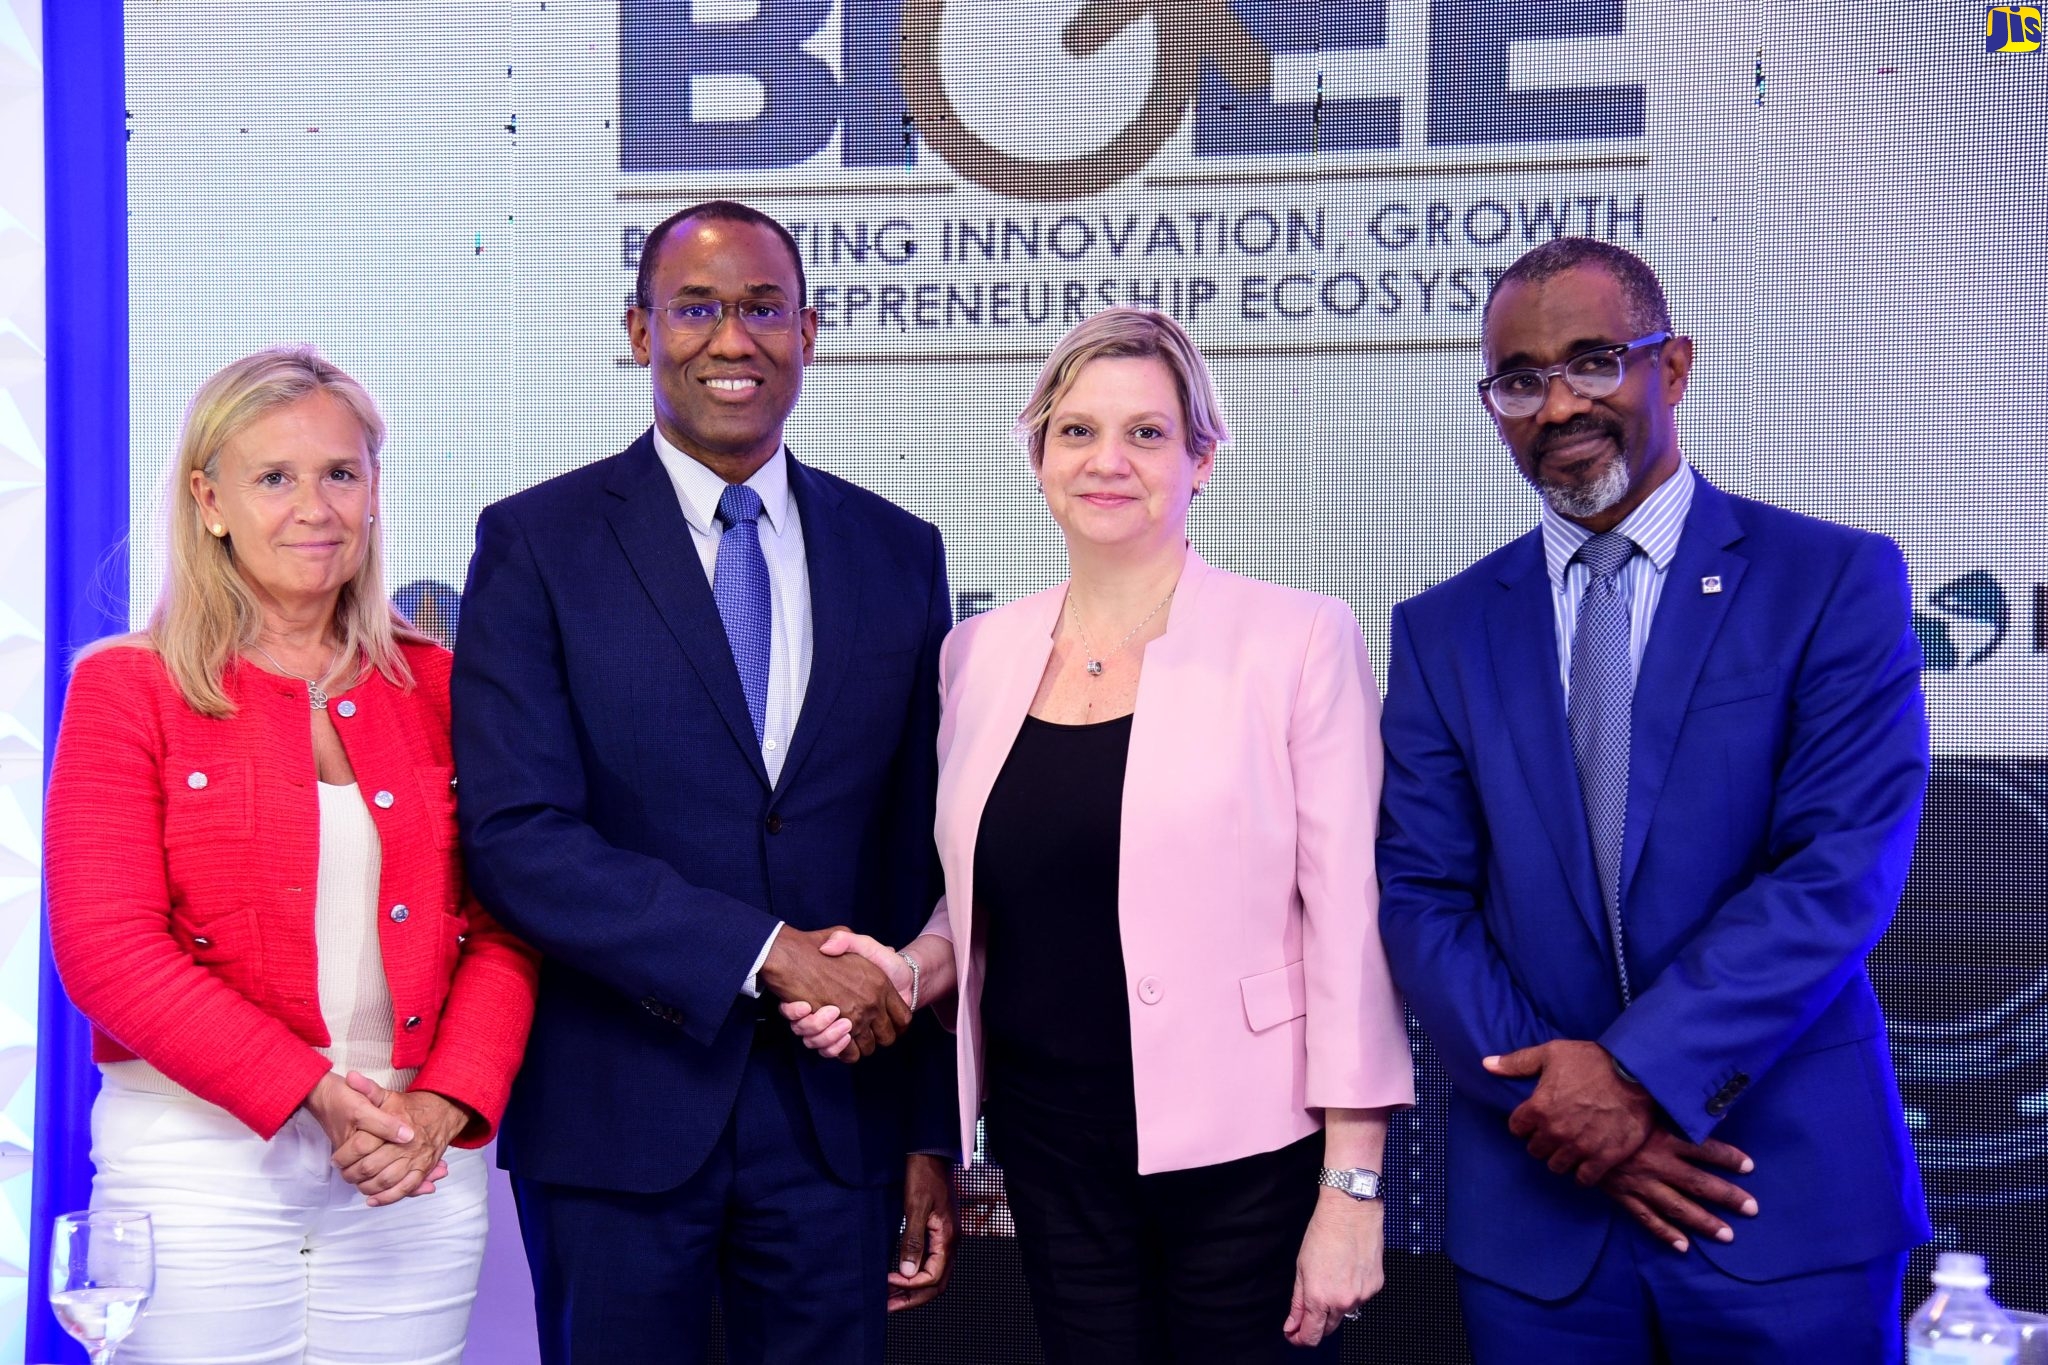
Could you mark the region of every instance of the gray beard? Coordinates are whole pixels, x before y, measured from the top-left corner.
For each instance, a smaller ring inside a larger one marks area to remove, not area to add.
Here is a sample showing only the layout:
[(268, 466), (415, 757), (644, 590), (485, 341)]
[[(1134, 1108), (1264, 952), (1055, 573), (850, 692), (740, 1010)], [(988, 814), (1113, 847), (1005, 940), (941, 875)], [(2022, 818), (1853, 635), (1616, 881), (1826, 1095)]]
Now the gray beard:
[(1555, 512), (1568, 518), (1583, 519), (1599, 515), (1611, 508), (1627, 495), (1629, 484), (1629, 473), (1624, 453), (1618, 450), (1589, 482), (1577, 483), (1538, 478), (1534, 484), (1546, 502)]

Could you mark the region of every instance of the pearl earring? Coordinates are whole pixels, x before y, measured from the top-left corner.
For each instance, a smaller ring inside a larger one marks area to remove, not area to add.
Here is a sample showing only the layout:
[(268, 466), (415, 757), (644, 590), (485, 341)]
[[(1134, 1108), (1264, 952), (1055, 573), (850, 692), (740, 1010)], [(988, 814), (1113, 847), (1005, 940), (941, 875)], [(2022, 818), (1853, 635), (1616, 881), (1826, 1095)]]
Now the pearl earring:
[(224, 525), (220, 523), (213, 523), (208, 528), (211, 534), (217, 538), (224, 538), (226, 534), (226, 529)]
[(369, 524), (375, 524), (377, 520), (377, 515), (373, 513), (368, 515), (367, 520)]

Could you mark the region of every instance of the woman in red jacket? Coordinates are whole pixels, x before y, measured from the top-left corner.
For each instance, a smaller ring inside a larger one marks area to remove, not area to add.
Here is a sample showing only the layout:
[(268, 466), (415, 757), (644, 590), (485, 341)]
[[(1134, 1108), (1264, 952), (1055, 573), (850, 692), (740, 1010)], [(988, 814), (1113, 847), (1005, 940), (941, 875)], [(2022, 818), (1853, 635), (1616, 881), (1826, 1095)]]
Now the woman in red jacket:
[(94, 1206), (145, 1209), (156, 1224), (157, 1294), (121, 1354), (129, 1362), (459, 1361), (484, 1243), (486, 1170), (483, 1156), (521, 1057), (535, 997), (535, 957), (468, 898), (457, 848), (448, 724), (449, 656), (398, 618), (385, 595), (377, 517), (383, 423), (365, 390), (310, 349), (275, 349), (230, 364), (203, 385), (187, 414), (169, 496), (168, 572), (147, 629), (89, 650), (72, 678), (47, 796), (46, 851), (51, 947), (69, 995), (91, 1022), (104, 1082), (93, 1112)]

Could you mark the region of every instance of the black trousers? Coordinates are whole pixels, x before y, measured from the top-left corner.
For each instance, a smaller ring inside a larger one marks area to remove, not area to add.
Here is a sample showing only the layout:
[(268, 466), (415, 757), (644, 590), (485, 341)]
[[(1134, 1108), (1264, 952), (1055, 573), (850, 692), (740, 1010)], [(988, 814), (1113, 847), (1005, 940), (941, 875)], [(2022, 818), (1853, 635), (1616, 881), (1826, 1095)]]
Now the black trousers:
[(1292, 1296), (1296, 1256), (1316, 1201), (1322, 1141), (1320, 1133), (1272, 1153), (1184, 1171), (1138, 1175), (1134, 1127), (1093, 1117), (1056, 1112), (997, 1092), (986, 1106), (990, 1152), (1002, 1166), (1022, 1261), (1047, 1365), (1272, 1365), (1335, 1360), (1338, 1348), (1335, 1335), (1313, 1352), (1292, 1347), (1281, 1333)]

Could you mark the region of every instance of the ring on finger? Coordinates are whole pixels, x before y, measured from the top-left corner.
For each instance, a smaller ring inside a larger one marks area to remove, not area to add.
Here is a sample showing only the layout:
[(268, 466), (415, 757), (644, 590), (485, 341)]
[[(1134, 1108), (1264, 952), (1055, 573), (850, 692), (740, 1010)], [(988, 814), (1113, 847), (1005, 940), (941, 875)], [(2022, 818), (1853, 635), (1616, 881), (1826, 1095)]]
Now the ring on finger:
[(1342, 1314), (1342, 1320), (1346, 1322), (1354, 1322), (1359, 1321), (1362, 1317), (1362, 1309), (1354, 1307)]

